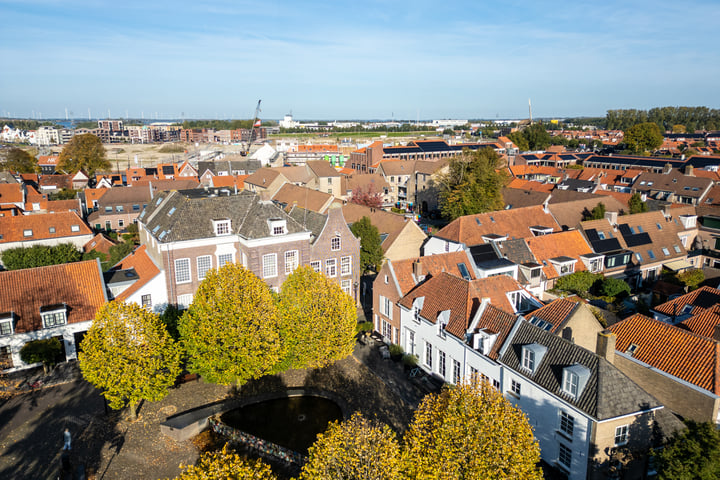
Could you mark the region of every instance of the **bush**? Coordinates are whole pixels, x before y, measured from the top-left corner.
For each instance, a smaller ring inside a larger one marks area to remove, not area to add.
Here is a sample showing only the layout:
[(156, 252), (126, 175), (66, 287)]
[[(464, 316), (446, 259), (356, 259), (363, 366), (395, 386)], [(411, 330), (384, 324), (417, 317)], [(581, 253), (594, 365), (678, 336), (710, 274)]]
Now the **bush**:
[(357, 328), (357, 332), (360, 333), (367, 333), (372, 332), (373, 328), (373, 323), (369, 321), (364, 322), (358, 323)]
[(182, 145), (178, 144), (167, 143), (158, 149), (158, 152), (163, 153), (184, 153), (186, 148)]
[(601, 280), (599, 290), (601, 295), (611, 297), (621, 297), (627, 296), (630, 292), (630, 287), (624, 280), (608, 277)]
[(46, 374), (49, 366), (55, 365), (55, 360), (61, 352), (62, 350), (60, 342), (57, 338), (51, 338), (49, 339), (37, 340), (26, 343), (20, 350), (20, 356), (22, 361), (27, 364), (42, 363)]
[(705, 280), (704, 272), (700, 269), (690, 269), (692, 270), (687, 270), (677, 275), (677, 277), (683, 284), (687, 286), (689, 290), (693, 290), (697, 289), (700, 284)]
[(410, 354), (407, 354), (403, 355), (402, 360), (403, 364), (410, 368), (414, 368), (418, 366), (418, 360), (419, 360), (417, 355)]
[(397, 344), (391, 344), (389, 347), (389, 352), (391, 356), (399, 356), (404, 354), (404, 350), (402, 346)]
[(559, 278), (555, 285), (556, 289), (581, 295), (587, 295), (590, 290), (596, 282), (602, 278), (602, 274), (595, 274), (585, 271), (580, 271)]

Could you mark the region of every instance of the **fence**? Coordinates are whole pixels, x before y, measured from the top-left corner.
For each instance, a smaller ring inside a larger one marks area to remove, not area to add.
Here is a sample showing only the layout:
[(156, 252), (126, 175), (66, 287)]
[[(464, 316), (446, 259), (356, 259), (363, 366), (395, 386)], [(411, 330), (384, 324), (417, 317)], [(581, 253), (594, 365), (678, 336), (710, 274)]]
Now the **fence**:
[(231, 439), (231, 441), (239, 443), (258, 453), (259, 455), (283, 461), (301, 467), (306, 461), (306, 457), (299, 453), (271, 442), (256, 437), (250, 434), (226, 425), (218, 418), (214, 416), (208, 419), (213, 432)]

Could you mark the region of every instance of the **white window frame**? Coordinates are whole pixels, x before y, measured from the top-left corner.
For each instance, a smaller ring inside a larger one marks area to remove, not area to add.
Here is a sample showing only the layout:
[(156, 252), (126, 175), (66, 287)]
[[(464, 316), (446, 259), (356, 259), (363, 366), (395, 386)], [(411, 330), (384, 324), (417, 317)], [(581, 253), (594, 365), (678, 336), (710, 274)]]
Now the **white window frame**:
[(340, 260), (340, 272), (341, 276), (351, 275), (352, 271), (352, 257), (350, 256), (343, 256)]
[[(41, 312), (43, 328), (52, 328), (65, 325), (67, 324), (67, 312), (65, 307), (51, 311)], [(48, 324), (48, 320), (52, 318), (53, 320), (52, 324)]]
[(277, 264), (277, 253), (270, 253), (262, 256), (263, 278), (272, 278), (277, 277), (278, 273)]
[(141, 306), (146, 307), (151, 307), (152, 305), (152, 299), (151, 294), (145, 294), (141, 295)]
[(510, 391), (515, 395), (520, 398), (521, 392), (521, 386), (520, 382), (514, 379), (511, 379), (511, 387)]
[(299, 262), (299, 250), (291, 250), (284, 253), (285, 261), (285, 274), (291, 274), (294, 270), (298, 268)]
[(193, 294), (183, 294), (177, 296), (177, 305), (178, 309), (183, 310), (188, 309), (191, 304), (193, 300)]
[(446, 354), (443, 350), (438, 350), (438, 372), (440, 376), (444, 379), (446, 378), (446, 366), (447, 368), (446, 361)]
[(71, 225), (71, 232), (79, 232), (80, 230), (80, 226), (78, 225)]
[(426, 341), (425, 343), (424, 356), (423, 360), (425, 365), (432, 371), (432, 352), (433, 348), (432, 344)]
[(174, 265), (175, 283), (178, 284), (191, 283), (191, 275), (190, 258), (181, 258), (174, 261)]
[(573, 397), (573, 398), (577, 398), (578, 393), (579, 389), (579, 377), (576, 373), (565, 370), (563, 372), (563, 381), (562, 388), (563, 392)]
[(558, 453), (558, 464), (567, 469), (570, 469), (572, 464), (572, 449), (561, 443), (560, 442)]
[(392, 316), (393, 308), (392, 301), (388, 298), (381, 295), (379, 297), (380, 313), (388, 318), (392, 320)]
[[(13, 316), (11, 315), (7, 317), (0, 318), (0, 336), (6, 336), (13, 335), (14, 333), (14, 325)], [(7, 325), (9, 327), (9, 331), (7, 333), (3, 333), (3, 325)]]
[(234, 254), (232, 253), (224, 253), (226, 254), (221, 254), (217, 255), (217, 261), (218, 269), (224, 266), (225, 264), (234, 262)]
[[(207, 272), (212, 268), (212, 255), (203, 255), (196, 258), (196, 263), (198, 280), (203, 280), (206, 276)], [(207, 261), (207, 266), (200, 264), (205, 261)]]
[(573, 437), (575, 420), (573, 416), (569, 414), (566, 411), (562, 410), (560, 412), (559, 427), (559, 431), (571, 438)]
[(535, 352), (528, 348), (522, 348), (522, 367), (530, 372), (534, 372), (535, 366)]
[(320, 261), (311, 261), (310, 264), (310, 266), (315, 272), (320, 273), (321, 273), (322, 267), (322, 262)]
[(453, 360), (453, 383), (455, 384), (459, 384), (461, 380), (461, 365), (459, 361), (454, 359)]
[(335, 236), (331, 238), (331, 251), (339, 251), (341, 248), (341, 237), (339, 236)]
[(231, 221), (228, 219), (221, 220), (213, 220), (214, 232), (217, 237), (218, 236), (231, 235)]
[(614, 442), (614, 446), (622, 446), (628, 444), (628, 433), (629, 427), (627, 424), (616, 427), (615, 431)]
[(325, 262), (325, 273), (327, 277), (333, 277), (337, 276), (337, 262), (335, 258), (331, 258), (333, 259), (326, 259)]
[(341, 288), (347, 295), (351, 295), (352, 281), (348, 279), (341, 281)]

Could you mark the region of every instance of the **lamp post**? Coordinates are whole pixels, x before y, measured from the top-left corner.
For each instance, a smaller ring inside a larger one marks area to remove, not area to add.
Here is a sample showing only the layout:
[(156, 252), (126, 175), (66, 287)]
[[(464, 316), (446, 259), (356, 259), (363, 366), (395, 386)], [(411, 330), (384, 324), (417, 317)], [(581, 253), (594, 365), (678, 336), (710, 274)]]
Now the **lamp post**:
[(358, 297), (357, 293), (358, 289), (358, 283), (356, 280), (353, 285), (354, 297), (357, 306), (358, 302)]

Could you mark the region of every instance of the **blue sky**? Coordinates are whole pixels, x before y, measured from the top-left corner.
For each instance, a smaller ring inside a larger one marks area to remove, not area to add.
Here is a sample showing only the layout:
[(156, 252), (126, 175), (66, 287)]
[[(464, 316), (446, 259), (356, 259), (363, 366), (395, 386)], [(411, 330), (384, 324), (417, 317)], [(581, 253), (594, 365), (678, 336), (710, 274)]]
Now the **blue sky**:
[(676, 105), (720, 107), (717, 80), (720, 76), (720, 4), (717, 0), (569, 2), (547, 1), (341, 1), (218, 0), (210, 2), (0, 0), (0, 115), (64, 117), (66, 108), (78, 117), (99, 116), (126, 117), (195, 118), (251, 118), (258, 99), (262, 99), (262, 118), (280, 118), (291, 110), (296, 119), (346, 119), (519, 118), (527, 116), (529, 97), (536, 117), (603, 115), (609, 109)]

